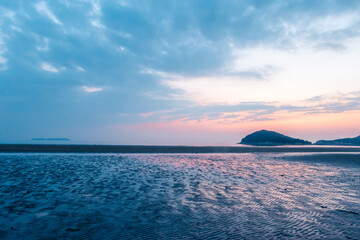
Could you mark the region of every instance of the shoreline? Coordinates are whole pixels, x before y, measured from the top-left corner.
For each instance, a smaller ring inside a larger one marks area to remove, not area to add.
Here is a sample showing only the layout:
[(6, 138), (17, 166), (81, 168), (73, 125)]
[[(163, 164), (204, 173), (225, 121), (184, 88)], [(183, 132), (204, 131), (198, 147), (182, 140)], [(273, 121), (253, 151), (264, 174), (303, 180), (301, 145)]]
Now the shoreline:
[(0, 144), (0, 153), (272, 153), (321, 152), (349, 152), (360, 153), (360, 147), (358, 146), (295, 146), (249, 146), (165, 146), (135, 145), (66, 145), (44, 144)]

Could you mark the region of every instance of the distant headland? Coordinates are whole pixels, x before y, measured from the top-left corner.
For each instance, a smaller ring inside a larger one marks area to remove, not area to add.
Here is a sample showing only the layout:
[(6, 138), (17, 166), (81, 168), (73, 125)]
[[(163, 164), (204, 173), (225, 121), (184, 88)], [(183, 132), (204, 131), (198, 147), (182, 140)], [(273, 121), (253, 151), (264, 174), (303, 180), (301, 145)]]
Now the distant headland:
[(320, 140), (315, 143), (315, 145), (333, 145), (350, 146), (360, 146), (360, 136), (352, 138), (346, 138), (331, 140)]
[(289, 137), (274, 131), (262, 130), (261, 130), (250, 134), (243, 138), (239, 144), (253, 145), (258, 146), (271, 146), (290, 145), (311, 145), (312, 143), (308, 141), (300, 139)]

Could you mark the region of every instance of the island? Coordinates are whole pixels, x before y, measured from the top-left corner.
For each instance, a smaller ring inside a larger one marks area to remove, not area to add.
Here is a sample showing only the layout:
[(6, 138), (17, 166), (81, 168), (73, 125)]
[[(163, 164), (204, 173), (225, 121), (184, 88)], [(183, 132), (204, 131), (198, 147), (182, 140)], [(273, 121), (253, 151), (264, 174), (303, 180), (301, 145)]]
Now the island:
[(331, 140), (320, 140), (315, 143), (315, 145), (333, 145), (350, 146), (360, 146), (360, 136), (352, 138), (346, 138)]
[(300, 139), (289, 137), (274, 131), (262, 130), (261, 130), (250, 134), (243, 138), (239, 144), (251, 145), (260, 146), (271, 146), (290, 145), (311, 145), (312, 143), (308, 141)]
[(70, 139), (68, 138), (32, 138), (32, 141), (70, 141)]

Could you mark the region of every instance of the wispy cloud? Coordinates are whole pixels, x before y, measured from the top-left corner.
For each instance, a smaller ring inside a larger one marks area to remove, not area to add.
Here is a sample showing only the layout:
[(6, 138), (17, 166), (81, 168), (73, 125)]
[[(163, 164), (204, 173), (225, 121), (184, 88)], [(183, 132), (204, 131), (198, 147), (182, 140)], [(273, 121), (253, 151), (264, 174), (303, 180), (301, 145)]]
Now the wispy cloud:
[(46, 71), (52, 72), (54, 73), (58, 73), (59, 71), (59, 69), (58, 69), (51, 64), (46, 62), (42, 62), (41, 64), (41, 68)]
[(36, 48), (38, 51), (48, 51), (49, 49), (49, 39), (47, 38), (41, 38), (37, 36), (39, 44)]
[(53, 22), (58, 25), (63, 25), (62, 23), (48, 7), (46, 2), (42, 1), (35, 5), (36, 10), (41, 14), (47, 17)]
[[(8, 59), (4, 56), (7, 51), (6, 40), (9, 40), (9, 35), (4, 32), (5, 25), (4, 27), (4, 25), (12, 23), (16, 20), (15, 17), (15, 12), (10, 10), (4, 9), (0, 7), (0, 71), (6, 70), (7, 69), (7, 65)], [(5, 21), (8, 20), (10, 21), (10, 23)]]
[(345, 29), (347, 29), (360, 22), (360, 17), (357, 11), (352, 11), (350, 12), (343, 13), (331, 15), (319, 17), (314, 20), (308, 25), (306, 27), (307, 29), (318, 32), (324, 33), (329, 32), (333, 32)]
[(92, 93), (101, 91), (104, 89), (100, 87), (92, 87), (84, 86), (83, 85), (82, 90), (88, 93)]
[(90, 12), (90, 15), (93, 16), (97, 16), (97, 17), (102, 15), (102, 12), (100, 2), (99, 0), (92, 0), (88, 1), (91, 3), (92, 8)]
[(97, 28), (104, 29), (106, 29), (106, 26), (102, 24), (101, 23), (99, 20), (92, 20), (91, 23), (91, 25)]
[(147, 118), (151, 116), (160, 114), (169, 113), (176, 111), (175, 109), (171, 110), (164, 110), (149, 112), (144, 113), (140, 113), (139, 115), (144, 118)]
[(324, 114), (336, 114), (343, 113), (360, 112), (360, 92), (350, 92), (348, 93), (343, 93), (324, 95), (318, 96), (300, 101), (290, 102), (245, 102), (237, 104), (216, 104), (203, 106), (195, 105), (188, 105), (182, 108), (149, 112), (138, 114), (143, 118), (147, 118), (152, 117), (151, 122), (187, 122), (191, 121), (210, 122), (216, 122), (220, 124), (230, 124), (250, 122), (282, 121), (285, 119), (300, 119), (306, 116)]
[(7, 69), (6, 62), (7, 64), (7, 59), (1, 56), (0, 57), (0, 71), (6, 70)]
[(315, 50), (318, 51), (330, 50), (331, 51), (341, 51), (346, 49), (345, 45), (341, 43), (333, 42), (323, 42), (316, 44), (314, 47)]

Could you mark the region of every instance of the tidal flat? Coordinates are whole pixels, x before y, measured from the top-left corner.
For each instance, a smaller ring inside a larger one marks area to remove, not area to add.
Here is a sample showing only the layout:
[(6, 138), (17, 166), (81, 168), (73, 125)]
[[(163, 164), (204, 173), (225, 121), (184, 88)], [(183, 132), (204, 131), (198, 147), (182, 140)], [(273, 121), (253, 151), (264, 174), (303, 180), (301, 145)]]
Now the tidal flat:
[(359, 239), (360, 233), (360, 155), (355, 153), (254, 153), (163, 154), (88, 154), (66, 153), (0, 153), (0, 238), (7, 239), (218, 239)]

